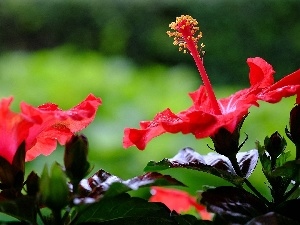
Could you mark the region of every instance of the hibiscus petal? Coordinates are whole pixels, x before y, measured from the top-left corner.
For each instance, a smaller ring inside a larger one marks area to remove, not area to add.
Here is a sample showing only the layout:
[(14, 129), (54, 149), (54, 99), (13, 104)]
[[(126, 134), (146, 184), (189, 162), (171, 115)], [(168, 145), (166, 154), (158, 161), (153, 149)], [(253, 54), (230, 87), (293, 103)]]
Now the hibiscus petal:
[(24, 141), (28, 134), (29, 130), (33, 123), (29, 118), (26, 118), (19, 114), (12, 112), (9, 108), (13, 98), (9, 97), (10, 98), (5, 98), (1, 99), (0, 104), (0, 122), (1, 120), (0, 127), (0, 156), (7, 160), (10, 163), (12, 163), (15, 154), (20, 144)]
[(29, 134), (26, 140), (26, 161), (34, 159), (40, 154), (47, 155), (51, 154), (53, 150), (55, 150), (57, 141), (63, 145), (69, 140), (74, 133), (83, 129), (91, 123), (95, 117), (98, 106), (102, 103), (100, 98), (95, 97), (94, 95), (90, 94), (85, 100), (73, 108), (65, 111), (59, 109), (57, 105), (51, 103), (47, 103), (36, 108), (25, 103), (21, 103), (21, 110), (23, 114), (36, 119), (39, 122), (29, 129)]
[(145, 148), (147, 143), (153, 138), (165, 132), (165, 131), (160, 128), (162, 127), (157, 127), (157, 129), (155, 129), (155, 132), (151, 132), (154, 129), (150, 130), (146, 130), (148, 129), (142, 130), (130, 128), (125, 128), (124, 132), (123, 145), (124, 148), (127, 148), (134, 145), (140, 150), (144, 150)]
[(171, 130), (172, 129), (177, 130), (176, 126), (178, 126), (179, 121), (180, 123), (180, 118), (173, 113), (172, 113), (170, 109), (167, 109), (157, 114), (152, 121), (144, 121), (140, 122), (140, 129), (127, 128), (124, 130), (123, 147), (127, 148), (133, 145), (136, 145), (138, 149), (143, 150), (145, 149), (147, 143), (152, 139), (166, 132), (166, 130), (162, 123), (165, 123), (169, 125), (165, 125)]
[(273, 84), (274, 82), (274, 76), (272, 75), (276, 72), (272, 69), (274, 68), (263, 59), (259, 57), (254, 57), (256, 58), (248, 58), (247, 61), (248, 65), (250, 69), (249, 76), (251, 86), (258, 86), (259, 88), (263, 88), (268, 87), (268, 86)]
[(151, 202), (161, 202), (165, 204), (170, 210), (174, 210), (178, 213), (180, 213), (188, 211), (191, 207), (195, 207), (197, 211), (200, 215), (203, 220), (211, 220), (212, 218), (212, 214), (208, 213), (206, 210), (205, 206), (202, 205), (196, 202), (196, 199), (185, 192), (180, 190), (168, 188), (159, 187), (153, 186), (155, 187), (151, 187), (151, 191), (152, 195), (149, 200)]
[(180, 132), (184, 134), (192, 133), (196, 138), (200, 138), (207, 137), (215, 133), (217, 129), (221, 126), (216, 122), (218, 121), (216, 116), (202, 111), (194, 111), (190, 110), (192, 111), (186, 113), (186, 118), (188, 118), (188, 122), (182, 124), (180, 128), (181, 128)]
[(265, 89), (258, 95), (258, 99), (264, 101), (271, 103), (275, 103), (280, 101), (283, 97), (289, 97), (297, 94), (299, 98), (300, 88), (300, 69), (284, 77), (280, 80), (274, 84), (270, 86)]
[(191, 98), (193, 102), (193, 105), (202, 108), (207, 108), (208, 105), (210, 105), (210, 102), (208, 98), (207, 93), (205, 86), (201, 85), (196, 91), (188, 93)]

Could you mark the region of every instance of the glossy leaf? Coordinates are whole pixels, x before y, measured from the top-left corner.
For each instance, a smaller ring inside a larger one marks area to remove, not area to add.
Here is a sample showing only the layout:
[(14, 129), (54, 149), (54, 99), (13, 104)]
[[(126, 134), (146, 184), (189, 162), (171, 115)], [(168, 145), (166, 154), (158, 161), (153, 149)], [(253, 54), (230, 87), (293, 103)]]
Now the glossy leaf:
[(209, 189), (202, 193), (202, 198), (200, 202), (207, 206), (207, 210), (216, 214), (221, 217), (227, 221), (229, 221), (233, 224), (237, 225), (246, 223), (255, 217), (265, 214), (267, 212), (267, 208), (262, 201), (252, 194), (240, 188), (227, 186), (223, 186), (212, 189)]
[(148, 173), (126, 180), (122, 180), (122, 179), (107, 172), (103, 170), (100, 170), (91, 177), (87, 179), (83, 179), (80, 183), (79, 192), (80, 194), (78, 199), (76, 199), (75, 203), (79, 203), (90, 202), (96, 201), (103, 197), (109, 197), (113, 196), (133, 190), (136, 190), (142, 187), (147, 187), (155, 185), (158, 186), (176, 185), (185, 186), (184, 184), (168, 175), (163, 175), (156, 172)]
[(116, 196), (110, 198), (106, 198), (96, 203), (90, 205), (82, 211), (78, 213), (78, 218), (71, 224), (96, 224), (107, 225), (105, 224), (114, 225), (159, 225), (163, 224), (168, 225), (205, 225), (210, 223), (201, 223), (202, 221), (198, 223), (196, 218), (191, 216), (180, 216), (175, 212), (171, 212), (166, 206), (161, 203), (152, 203), (140, 198), (135, 197), (131, 197), (127, 194), (124, 194)]
[[(158, 171), (167, 169), (172, 168), (184, 168), (196, 170), (206, 172), (222, 178), (236, 185), (239, 185), (243, 183), (244, 179), (236, 174), (229, 159), (222, 155), (215, 153), (210, 153), (206, 155), (202, 155), (196, 152), (190, 148), (185, 148), (181, 150), (180, 149), (179, 153), (172, 158), (168, 159), (164, 159), (158, 162), (150, 161), (144, 170), (148, 172), (149, 171)], [(253, 171), (254, 170), (258, 160), (258, 154), (257, 150), (250, 150), (252, 151), (237, 153), (237, 160), (242, 172), (246, 178), (250, 176)]]
[(245, 178), (247, 178), (251, 175), (255, 168), (257, 164), (258, 160), (258, 151), (255, 149), (254, 149), (247, 152), (241, 152), (237, 153), (237, 160), (243, 174)]

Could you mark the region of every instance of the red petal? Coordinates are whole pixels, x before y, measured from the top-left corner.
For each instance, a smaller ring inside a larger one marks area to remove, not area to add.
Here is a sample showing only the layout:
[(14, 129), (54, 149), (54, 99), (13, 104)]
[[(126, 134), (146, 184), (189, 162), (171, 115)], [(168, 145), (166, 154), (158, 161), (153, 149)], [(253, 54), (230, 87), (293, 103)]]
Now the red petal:
[[(210, 104), (209, 99), (208, 99), (206, 90), (205, 86), (201, 85), (196, 91), (189, 93), (189, 95), (191, 98), (193, 102), (193, 105), (199, 107), (204, 108), (208, 108), (206, 107), (211, 105)], [(211, 111), (210, 109), (209, 111)]]
[(202, 138), (210, 136), (216, 132), (217, 130), (221, 125), (216, 122), (218, 121), (216, 116), (202, 111), (194, 110), (196, 111), (191, 111), (185, 115), (189, 119), (189, 123), (183, 124), (181, 127), (181, 131), (183, 134), (192, 133), (197, 138)]
[(263, 88), (268, 87), (268, 86), (273, 84), (274, 82), (274, 77), (273, 75), (275, 72), (270, 64), (267, 63), (264, 59), (257, 57), (253, 58), (248, 58), (247, 61), (248, 65), (250, 69), (249, 76), (251, 86), (258, 86), (259, 88)]
[(169, 123), (175, 127), (180, 120), (180, 118), (178, 117), (168, 109), (167, 109), (163, 111), (159, 113), (158, 113), (152, 121), (144, 121), (140, 122), (140, 128), (142, 129), (135, 129), (127, 128), (124, 130), (123, 147), (127, 148), (133, 145), (136, 145), (138, 149), (142, 150), (145, 149), (147, 143), (152, 139), (166, 132), (165, 128), (162, 126), (162, 122)]
[(284, 77), (280, 80), (274, 84), (264, 89), (258, 96), (259, 99), (270, 103), (275, 103), (280, 101), (283, 97), (287, 97), (292, 96), (296, 94), (299, 96), (300, 90), (300, 69), (296, 71), (289, 75)]
[(32, 125), (32, 120), (31, 122), (29, 118), (25, 118), (19, 114), (11, 112), (9, 108), (11, 103), (13, 99), (12, 97), (8, 98), (5, 98), (0, 101), (0, 122), (1, 120), (0, 127), (0, 156), (4, 158), (9, 162), (12, 163), (14, 155), (15, 155), (16, 151), (20, 144), (24, 141), (28, 134), (29, 129)]
[(191, 196), (187, 193), (186, 192), (175, 189), (166, 188), (158, 187), (151, 187), (151, 191), (152, 195), (149, 200), (151, 202), (161, 202), (165, 204), (170, 210), (174, 210), (178, 213), (180, 213), (188, 211), (191, 207), (195, 207), (202, 219), (207, 220), (211, 220), (212, 218), (212, 214), (208, 213), (206, 210), (205, 206), (202, 205), (196, 202), (195, 198)]
[(57, 107), (57, 105), (50, 103), (48, 103), (36, 108), (25, 103), (21, 103), (21, 110), (23, 114), (36, 119), (40, 123), (36, 123), (29, 131), (29, 134), (26, 140), (26, 148), (27, 152), (26, 157), (26, 161), (36, 158), (39, 154), (48, 155), (56, 148), (56, 141), (63, 145), (65, 144), (74, 133), (79, 131), (83, 129), (92, 122), (95, 116), (98, 106), (102, 103), (100, 98), (96, 98), (94, 95), (90, 94), (85, 100), (78, 105), (73, 108), (69, 110), (63, 111)]

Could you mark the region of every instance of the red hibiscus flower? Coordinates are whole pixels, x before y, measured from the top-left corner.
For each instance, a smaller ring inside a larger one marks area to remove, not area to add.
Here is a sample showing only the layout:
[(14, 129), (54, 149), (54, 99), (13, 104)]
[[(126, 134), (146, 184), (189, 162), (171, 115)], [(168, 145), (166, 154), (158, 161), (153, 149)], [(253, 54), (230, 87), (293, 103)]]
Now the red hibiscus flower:
[(250, 87), (239, 91), (228, 97), (217, 100), (203, 65), (203, 61), (199, 52), (197, 43), (203, 34), (195, 35), (198, 29), (196, 20), (189, 16), (181, 16), (176, 19), (176, 22), (170, 24), (170, 26), (176, 32), (168, 32), (169, 36), (174, 36), (174, 44), (179, 45), (179, 50), (183, 49), (191, 54), (196, 64), (204, 85), (194, 92), (190, 93), (193, 104), (190, 108), (177, 114), (173, 113), (169, 108), (157, 114), (152, 121), (144, 121), (140, 122), (140, 129), (126, 128), (124, 132), (123, 145), (126, 148), (135, 145), (141, 150), (145, 149), (147, 143), (153, 138), (167, 132), (172, 133), (182, 132), (184, 134), (191, 133), (197, 138), (211, 137), (215, 135), (221, 127), (230, 132), (234, 132), (242, 120), (248, 113), (250, 106), (258, 106), (258, 101), (260, 100), (271, 103), (279, 102), (284, 97), (288, 97), (297, 94), (299, 97), (300, 87), (300, 69), (284, 78), (274, 84), (274, 71), (271, 65), (261, 58), (248, 58), (247, 63), (250, 69), (249, 75), (250, 83)]
[(35, 118), (38, 122), (33, 125), (29, 130), (29, 134), (26, 139), (26, 161), (32, 160), (41, 154), (45, 155), (49, 155), (56, 149), (57, 141), (63, 146), (71, 138), (73, 134), (87, 127), (94, 119), (98, 106), (102, 103), (100, 98), (95, 97), (94, 95), (90, 94), (85, 100), (76, 106), (69, 110), (63, 111), (57, 105), (50, 103), (44, 104), (36, 108), (25, 103), (21, 103), (21, 113), (31, 118)]
[(0, 156), (10, 163), (12, 163), (15, 153), (22, 142), (25, 142), (26, 161), (34, 159), (40, 154), (49, 155), (56, 147), (57, 140), (62, 146), (71, 138), (74, 133), (83, 129), (93, 121), (98, 107), (101, 103), (101, 99), (90, 94), (83, 102), (71, 109), (66, 111), (60, 110), (56, 104), (49, 103), (36, 107), (31, 106), (25, 103), (21, 103), (21, 113), (14, 113), (9, 108), (13, 98), (5, 98), (0, 101), (0, 118), (1, 122), (0, 127)]
[(170, 210), (174, 210), (178, 213), (183, 213), (188, 211), (193, 207), (194, 207), (203, 220), (211, 220), (213, 215), (213, 214), (207, 212), (206, 207), (198, 203), (197, 202), (195, 198), (191, 196), (187, 193), (186, 192), (174, 189), (158, 187), (151, 187), (151, 191), (152, 195), (149, 200), (151, 202), (160, 202), (165, 204)]

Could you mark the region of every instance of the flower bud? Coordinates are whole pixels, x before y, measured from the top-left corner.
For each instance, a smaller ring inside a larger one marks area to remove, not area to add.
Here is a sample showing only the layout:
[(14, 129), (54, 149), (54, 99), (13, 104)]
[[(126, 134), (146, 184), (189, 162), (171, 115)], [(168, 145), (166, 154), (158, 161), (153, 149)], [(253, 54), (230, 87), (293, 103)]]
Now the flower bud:
[(45, 166), (41, 176), (40, 183), (40, 188), (41, 200), (43, 204), (44, 204), (51, 209), (55, 211), (59, 211), (60, 210), (68, 204), (69, 196), (69, 189), (67, 183), (67, 178), (60, 165), (56, 163), (54, 163), (51, 169), (51, 173), (49, 176), (47, 164)]
[(291, 110), (290, 115), (290, 119), (289, 123), (290, 127), (290, 131), (286, 130), (287, 135), (295, 145), (300, 145), (300, 105), (297, 105)]
[(67, 176), (71, 179), (72, 182), (78, 182), (85, 177), (85, 176), (89, 171), (90, 165), (88, 161), (87, 162), (88, 146), (88, 142), (86, 137), (82, 135), (77, 135), (72, 137), (70, 141), (66, 144), (65, 148), (64, 159), (64, 163), (66, 171)]
[(240, 149), (247, 139), (240, 145), (239, 144), (240, 134), (240, 130), (246, 117), (245, 115), (240, 122), (237, 125), (235, 129), (232, 133), (225, 128), (223, 127), (220, 128), (215, 135), (211, 136), (211, 138), (214, 144), (215, 151), (218, 153), (230, 158), (236, 155)]
[(271, 135), (270, 138), (268, 137), (265, 138), (265, 147), (266, 151), (270, 154), (272, 160), (276, 160), (277, 157), (284, 151), (286, 146), (286, 142), (284, 138), (276, 131), (276, 132)]
[(214, 144), (214, 147), (216, 152), (225, 156), (229, 157), (236, 154), (239, 150), (239, 134), (234, 132), (234, 133), (229, 132), (228, 130), (224, 128), (220, 128), (216, 134), (212, 137), (211, 138)]
[(38, 193), (39, 189), (39, 182), (40, 178), (39, 177), (35, 172), (31, 172), (28, 176), (26, 182), (26, 184), (27, 194), (31, 196), (35, 196)]

